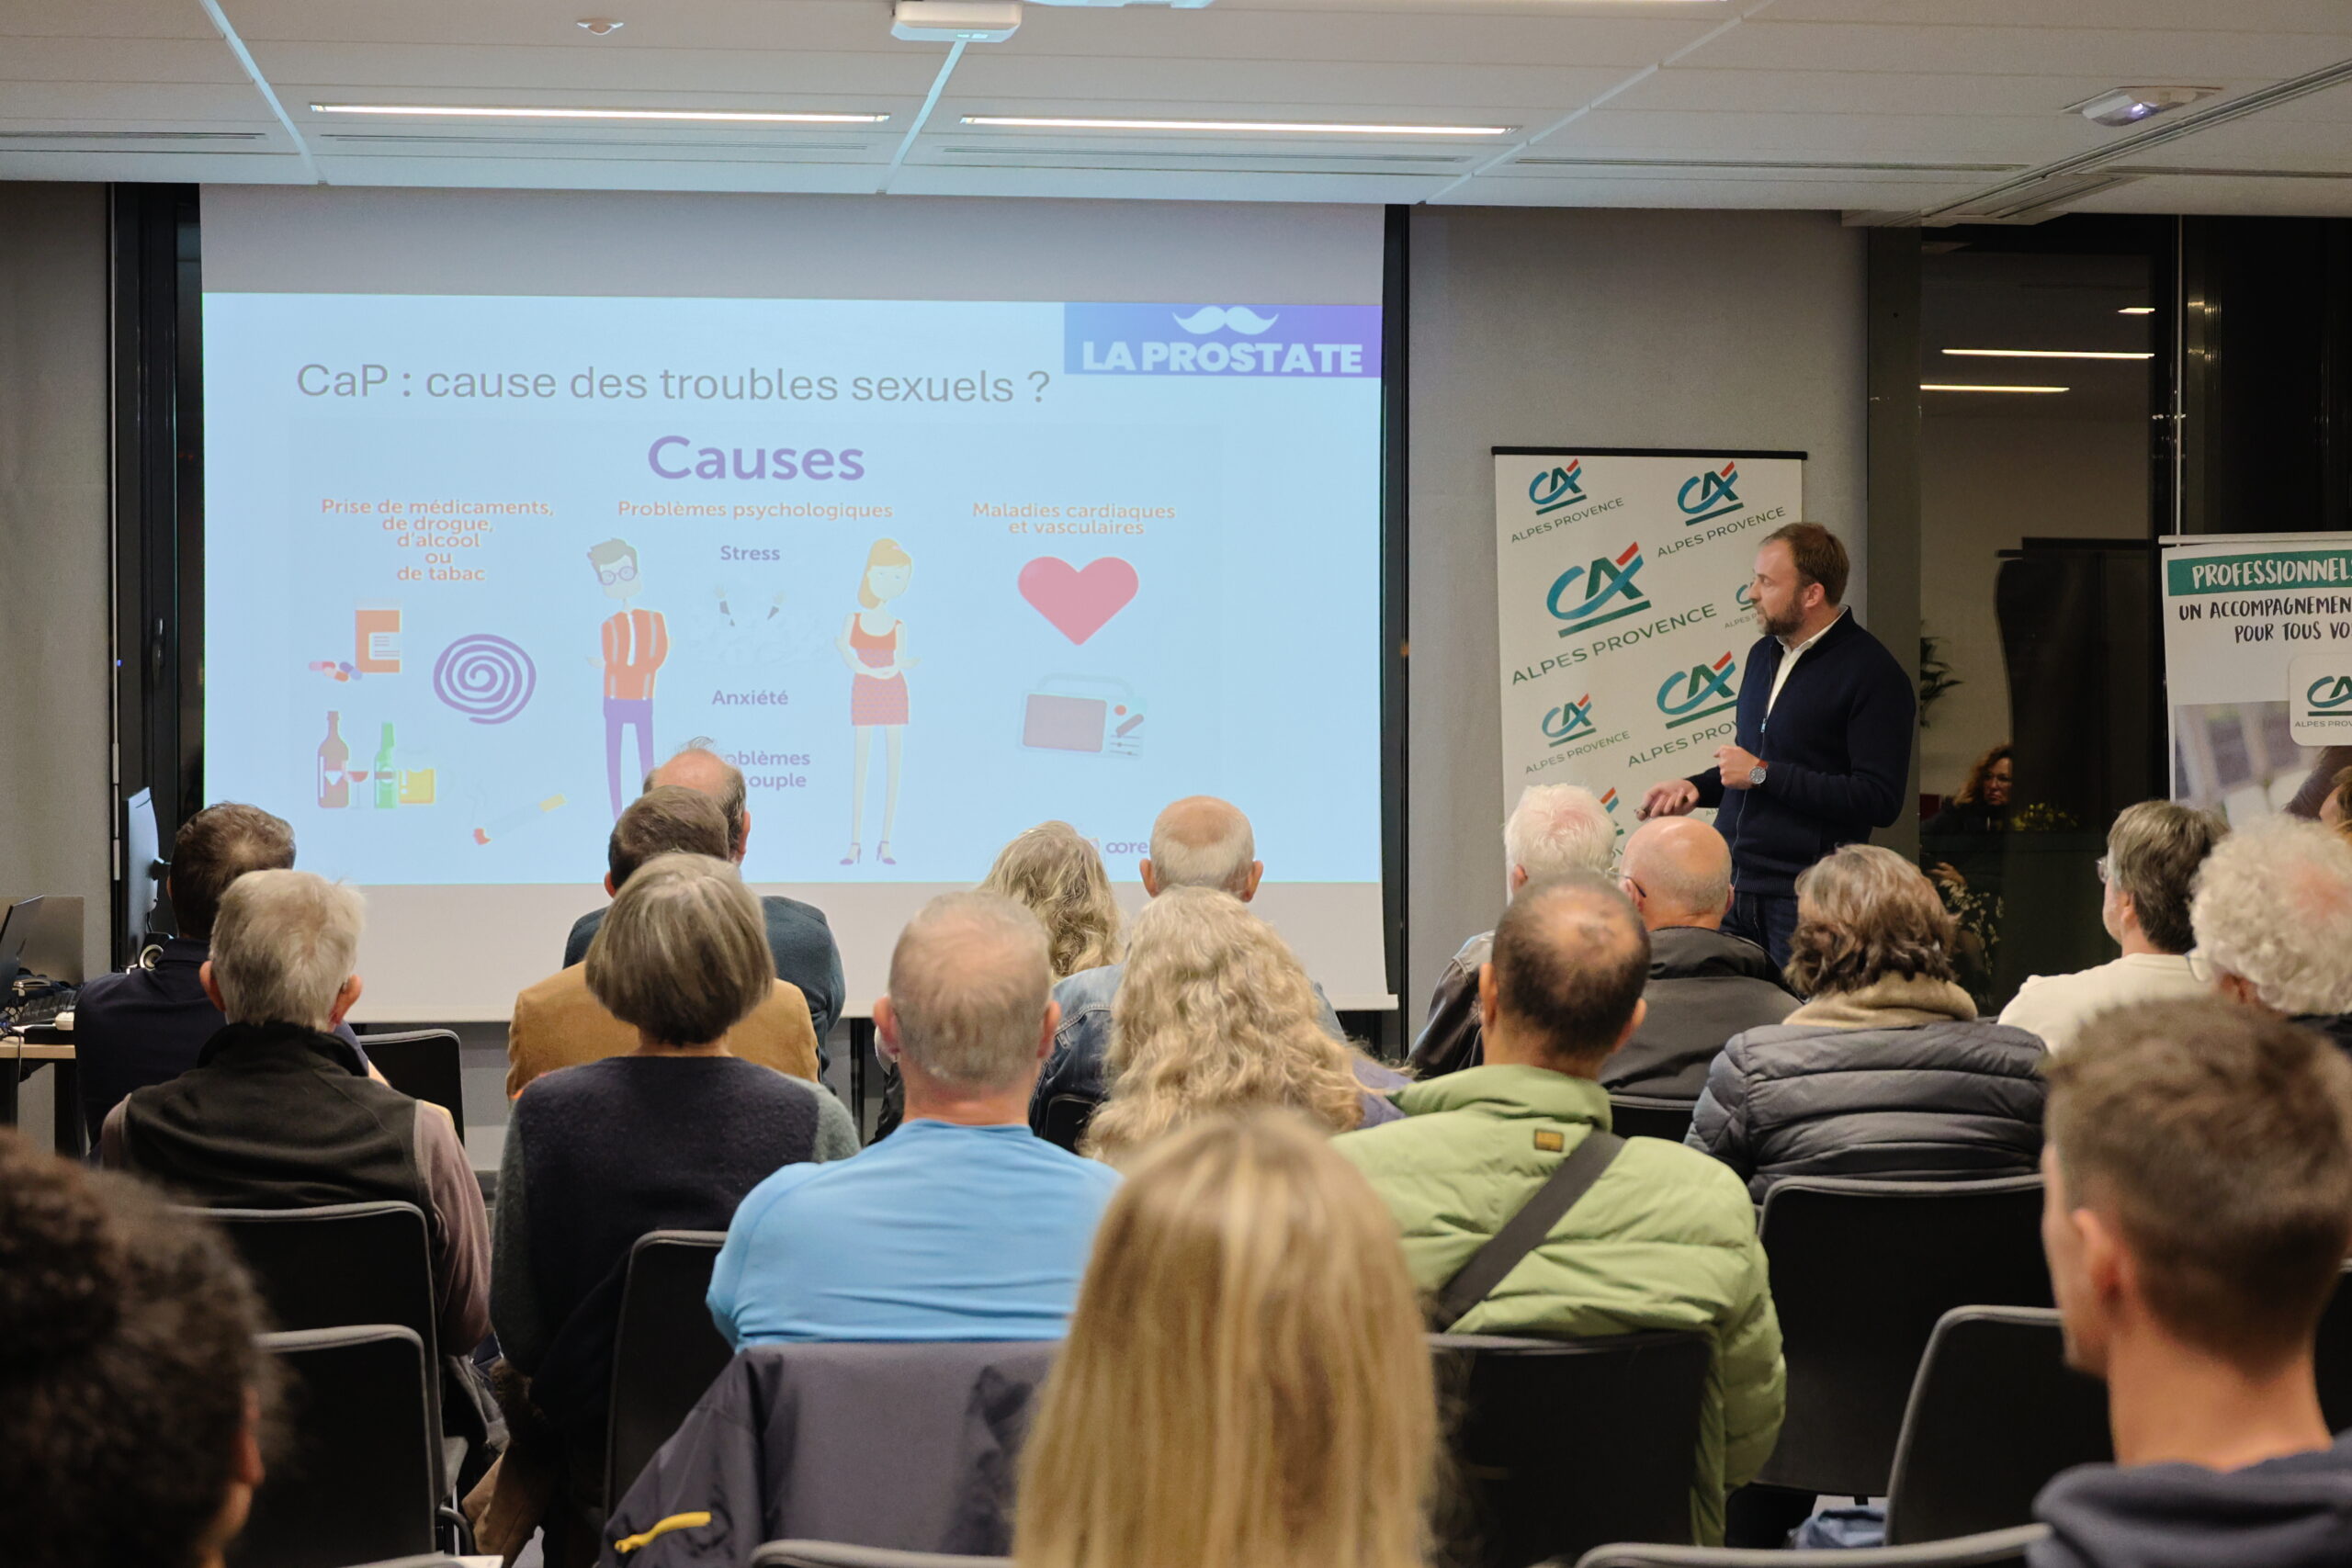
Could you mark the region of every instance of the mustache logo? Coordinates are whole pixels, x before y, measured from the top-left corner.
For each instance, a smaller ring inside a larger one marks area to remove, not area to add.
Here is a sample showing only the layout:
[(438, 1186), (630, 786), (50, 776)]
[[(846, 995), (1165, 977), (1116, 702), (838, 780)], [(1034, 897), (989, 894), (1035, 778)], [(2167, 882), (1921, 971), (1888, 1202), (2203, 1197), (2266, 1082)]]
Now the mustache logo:
[(1226, 328), (1245, 335), (1255, 336), (1267, 331), (1279, 321), (1279, 316), (1261, 317), (1245, 306), (1220, 307), (1212, 305), (1204, 307), (1190, 316), (1173, 316), (1174, 321), (1190, 334), (1204, 334)]

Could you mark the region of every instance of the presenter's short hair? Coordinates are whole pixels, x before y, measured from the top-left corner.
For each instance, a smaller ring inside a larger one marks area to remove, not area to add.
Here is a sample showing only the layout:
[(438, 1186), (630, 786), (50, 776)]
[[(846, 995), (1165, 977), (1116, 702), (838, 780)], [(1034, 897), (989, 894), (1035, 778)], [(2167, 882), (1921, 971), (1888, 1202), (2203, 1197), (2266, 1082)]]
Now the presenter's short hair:
[(1848, 549), (1835, 535), (1819, 524), (1802, 522), (1786, 525), (1765, 538), (1763, 544), (1787, 543), (1802, 582), (1817, 582), (1824, 588), (1826, 602), (1831, 604), (1840, 604), (1851, 572)]
[(1850, 843), (1805, 870), (1795, 881), (1800, 908), (1785, 974), (1799, 995), (1808, 997), (1861, 989), (1889, 976), (1950, 981), (1957, 975), (1950, 953), (1957, 934), (1956, 923), (1926, 875), (1902, 856), (1882, 847)]
[(1046, 931), (1033, 912), (1001, 894), (977, 890), (943, 895), (928, 902), (902, 930), (891, 957), (888, 998), (897, 1021), (898, 1044), (904, 1057), (934, 1079), (981, 1089), (1005, 1089), (1020, 1082), (1035, 1066), (1052, 983)]
[(2176, 1337), (2256, 1371), (2307, 1348), (2352, 1243), (2352, 1064), (2325, 1038), (2241, 1004), (2199, 998), (2120, 1008), (2092, 1021), (2068, 1051), (2049, 1060), (2048, 1132), (2071, 1202), (2112, 1213), (2132, 1254), (2149, 1309)]
[(728, 858), (731, 852), (730, 835), (722, 807), (711, 797), (684, 785), (660, 785), (647, 790), (624, 810), (608, 838), (608, 871), (616, 891), (646, 863), (662, 853), (682, 853)]
[(592, 994), (616, 1019), (647, 1032), (656, 1043), (676, 1046), (707, 1044), (720, 1038), (769, 997), (776, 982), (759, 905), (730, 862), (714, 854), (664, 853), (647, 860), (620, 888), (587, 951), (584, 977)]
[(2109, 834), (2102, 874), (2110, 886), (2132, 897), (2135, 917), (2148, 940), (2166, 953), (2187, 953), (2196, 943), (2190, 918), (2190, 894), (2199, 870), (2229, 829), (2215, 816), (2168, 801), (2152, 800), (2131, 806), (2120, 814)]
[(314, 874), (287, 868), (252, 872), (232, 884), (224, 895), (211, 940), (210, 963), (231, 1023), (285, 1023), (322, 1031), (331, 1027), (334, 1001), (355, 971), (365, 906), (357, 890)]
[(224, 892), (240, 876), (251, 871), (292, 868), (296, 858), (293, 830), (284, 819), (251, 805), (223, 802), (199, 810), (183, 823), (175, 835), (169, 877), (170, 897), (182, 937), (208, 941), (213, 931)]

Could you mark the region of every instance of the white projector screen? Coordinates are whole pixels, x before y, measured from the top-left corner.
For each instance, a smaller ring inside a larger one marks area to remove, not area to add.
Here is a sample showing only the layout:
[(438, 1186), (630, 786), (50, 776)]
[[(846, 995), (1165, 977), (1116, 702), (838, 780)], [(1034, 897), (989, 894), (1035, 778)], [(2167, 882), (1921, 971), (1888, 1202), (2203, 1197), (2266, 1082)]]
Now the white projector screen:
[(649, 764), (698, 741), (740, 763), (750, 780), (749, 881), (824, 908), (842, 943), (853, 1015), (879, 995), (898, 926), (925, 897), (978, 881), (1008, 838), (1062, 817), (1100, 844), (1129, 902), (1150, 819), (1172, 797), (1214, 792), (1250, 813), (1269, 876), (1260, 904), (1340, 1006), (1384, 1004), (1379, 757), (1381, 216), (1377, 209), (209, 186), (204, 193), (206, 797), (262, 804), (295, 823), (302, 865), (363, 886), (370, 903), (360, 1017), (379, 1021), (503, 1020), (516, 990), (555, 969), (571, 921), (601, 903), (606, 835)]

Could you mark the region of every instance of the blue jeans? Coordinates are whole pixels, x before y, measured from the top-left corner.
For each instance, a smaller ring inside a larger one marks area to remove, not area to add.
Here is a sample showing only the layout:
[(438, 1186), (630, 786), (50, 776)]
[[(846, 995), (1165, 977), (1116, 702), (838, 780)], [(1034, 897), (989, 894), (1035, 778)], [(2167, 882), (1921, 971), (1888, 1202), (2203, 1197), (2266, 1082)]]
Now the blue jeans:
[(1721, 929), (1731, 934), (1742, 937), (1765, 948), (1776, 967), (1786, 965), (1792, 940), (1797, 919), (1797, 900), (1793, 895), (1765, 895), (1735, 893), (1732, 907)]

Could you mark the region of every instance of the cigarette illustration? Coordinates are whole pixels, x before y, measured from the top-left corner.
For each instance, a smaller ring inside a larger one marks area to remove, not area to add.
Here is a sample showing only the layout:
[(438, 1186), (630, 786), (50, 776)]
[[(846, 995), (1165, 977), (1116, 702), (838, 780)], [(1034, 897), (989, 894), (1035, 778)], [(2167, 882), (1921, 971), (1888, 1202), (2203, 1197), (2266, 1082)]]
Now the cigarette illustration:
[(473, 829), (474, 840), (479, 845), (487, 845), (496, 838), (507, 836), (524, 825), (566, 804), (566, 796), (559, 793), (535, 804), (519, 808), (500, 818), (486, 827)]

